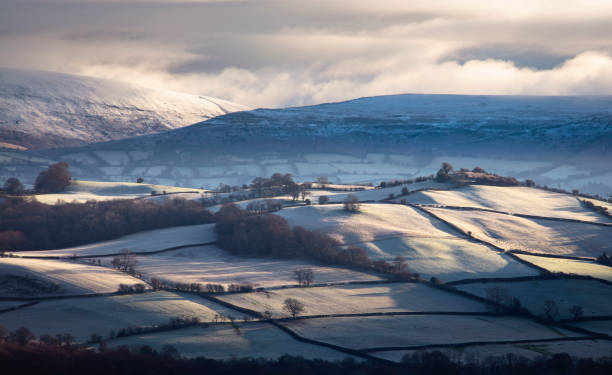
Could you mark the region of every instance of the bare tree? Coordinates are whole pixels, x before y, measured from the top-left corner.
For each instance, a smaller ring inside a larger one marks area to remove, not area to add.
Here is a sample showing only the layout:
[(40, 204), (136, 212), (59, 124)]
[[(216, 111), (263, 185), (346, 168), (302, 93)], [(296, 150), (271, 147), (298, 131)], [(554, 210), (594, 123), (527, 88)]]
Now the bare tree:
[(9, 194), (20, 194), (24, 192), (24, 186), (17, 178), (13, 177), (6, 179), (4, 186), (4, 190)]
[(453, 170), (453, 166), (449, 163), (447, 162), (443, 162), (440, 169), (438, 171), (436, 175), (436, 180), (440, 182), (443, 182), (448, 180), (449, 179), (449, 175), (451, 174)]
[(127, 249), (122, 249), (120, 254), (112, 258), (111, 264), (113, 267), (121, 271), (133, 274), (135, 273), (135, 267), (137, 263), (136, 256)]
[(246, 210), (251, 213), (260, 215), (266, 213), (268, 205), (267, 207), (266, 201), (260, 200), (258, 201), (253, 201), (248, 203), (246, 207)]
[(344, 210), (350, 212), (358, 212), (360, 209), (360, 205), (358, 197), (354, 194), (349, 194), (344, 201)]
[(296, 299), (292, 298), (288, 298), (284, 300), (283, 306), (283, 310), (290, 314), (291, 315), (293, 319), (295, 319), (297, 315), (305, 311), (305, 307), (303, 303), (302, 303)]
[(307, 197), (311, 195), (310, 191), (309, 191), (303, 186), (302, 185), (301, 196), (302, 200), (306, 200)]
[(569, 308), (569, 310), (570, 314), (575, 318), (579, 318), (583, 316), (584, 312), (582, 306), (576, 305), (574, 305)]
[(553, 321), (558, 317), (559, 313), (559, 311), (556, 302), (551, 300), (545, 300), (543, 304), (543, 314), (544, 318)]
[(301, 185), (294, 183), (290, 183), (292, 184), (289, 184), (287, 189), (293, 200), (294, 201), (295, 201), (299, 198), (302, 191), (303, 191), (303, 187)]
[(512, 301), (512, 299), (507, 290), (503, 287), (499, 286), (494, 286), (496, 287), (487, 288), (485, 292), (486, 294), (486, 298), (496, 304), (494, 308), (495, 312), (499, 312), (503, 309), (498, 305), (509, 306)]
[(305, 286), (307, 287), (311, 285), (314, 280), (314, 273), (312, 269), (313, 268), (295, 268), (294, 271), (295, 277), (298, 282), (299, 286)]

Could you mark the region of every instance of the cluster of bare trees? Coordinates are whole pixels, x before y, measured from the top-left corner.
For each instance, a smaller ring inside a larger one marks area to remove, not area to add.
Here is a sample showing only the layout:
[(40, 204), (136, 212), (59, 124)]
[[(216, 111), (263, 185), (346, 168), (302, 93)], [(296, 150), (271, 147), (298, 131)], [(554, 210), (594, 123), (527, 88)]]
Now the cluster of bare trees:
[(307, 287), (311, 285), (314, 281), (314, 272), (312, 268), (309, 268), (305, 267), (303, 268), (298, 268), (294, 269), (294, 272), (297, 283), (298, 282), (299, 286)]
[(141, 283), (137, 283), (139, 284), (128, 285), (130, 284), (120, 284), (118, 288), (117, 293), (122, 294), (127, 294), (144, 293), (146, 290), (146, 285)]
[(252, 285), (248, 284), (235, 284), (233, 283), (227, 286), (220, 284), (209, 283), (205, 284), (195, 283), (168, 283), (156, 278), (151, 278), (150, 283), (151, 287), (155, 290), (163, 290), (161, 289), (200, 293), (215, 293), (234, 292), (232, 293), (241, 292), (250, 292), (254, 289)]
[(277, 199), (268, 199), (264, 200), (260, 200), (249, 202), (246, 207), (246, 209), (249, 213), (262, 215), (261, 214), (278, 211), (282, 209), (282, 201)]
[(122, 249), (120, 254), (113, 257), (111, 261), (111, 266), (116, 269), (130, 274), (134, 276), (136, 272), (135, 267), (137, 264), (137, 260), (136, 255), (131, 252), (127, 249)]
[(358, 197), (354, 194), (350, 194), (345, 198), (344, 203), (344, 210), (350, 212), (358, 212), (360, 209), (360, 203)]
[[(530, 312), (522, 306), (520, 300), (510, 295), (506, 288), (499, 286), (494, 286), (485, 290), (486, 298), (491, 301), (496, 305), (492, 307), (495, 312), (501, 313), (505, 311), (508, 311), (512, 313), (524, 315), (530, 315)], [(541, 312), (538, 317), (552, 322), (558, 320), (560, 316), (560, 312), (556, 302), (552, 300), (543, 300), (542, 305)], [(583, 308), (578, 305), (573, 305), (568, 308), (569, 314), (574, 318), (580, 318), (584, 313)]]

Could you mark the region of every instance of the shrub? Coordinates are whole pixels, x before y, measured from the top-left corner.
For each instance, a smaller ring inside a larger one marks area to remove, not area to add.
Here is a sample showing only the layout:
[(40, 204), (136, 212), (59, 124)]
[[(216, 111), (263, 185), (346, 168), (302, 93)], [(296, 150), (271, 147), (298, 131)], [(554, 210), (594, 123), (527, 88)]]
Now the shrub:
[(318, 203), (323, 205), (324, 204), (328, 204), (329, 202), (329, 197), (325, 195), (322, 195), (318, 197)]
[(53, 205), (17, 198), (8, 198), (0, 201), (0, 249), (15, 250), (30, 250), (62, 248), (112, 239), (136, 232), (174, 226), (208, 223), (213, 221), (213, 216), (200, 202), (174, 199), (156, 203), (140, 200), (93, 201), (85, 203), (69, 203)]

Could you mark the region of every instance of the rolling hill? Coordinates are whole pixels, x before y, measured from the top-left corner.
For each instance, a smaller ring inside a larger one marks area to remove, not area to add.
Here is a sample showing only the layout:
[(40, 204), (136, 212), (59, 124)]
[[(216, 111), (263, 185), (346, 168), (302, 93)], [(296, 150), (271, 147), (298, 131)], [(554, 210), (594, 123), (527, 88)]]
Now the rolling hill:
[(605, 195), (612, 195), (612, 174), (606, 161), (612, 157), (612, 97), (562, 97), (417, 95), (413, 94), (364, 98), (345, 102), (286, 109), (262, 109), (227, 114), (190, 126), (162, 133), (75, 148), (49, 150), (38, 154), (14, 151), (0, 153), (0, 178), (14, 175), (28, 182), (39, 172), (41, 166), (57, 160), (66, 160), (72, 165), (74, 175), (81, 179), (131, 181), (140, 175), (149, 183), (212, 188), (222, 182), (234, 185), (250, 182), (254, 177), (270, 175), (275, 172), (291, 173), (299, 180), (310, 180), (324, 174), (337, 183), (370, 182), (392, 179), (402, 179), (434, 173), (445, 160), (458, 168), (479, 166), (493, 173), (533, 179), (538, 183)]

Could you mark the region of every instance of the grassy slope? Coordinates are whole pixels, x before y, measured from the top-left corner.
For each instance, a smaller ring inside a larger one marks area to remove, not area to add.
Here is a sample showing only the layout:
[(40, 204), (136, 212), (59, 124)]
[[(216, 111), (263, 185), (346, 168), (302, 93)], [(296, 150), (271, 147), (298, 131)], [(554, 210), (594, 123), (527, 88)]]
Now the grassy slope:
[[(147, 277), (155, 277), (172, 282), (209, 283), (232, 284), (230, 283), (251, 284), (258, 287), (265, 287), (296, 284), (293, 271), (297, 267), (313, 267), (317, 282), (336, 282), (380, 280), (380, 277), (360, 272), (334, 267), (320, 266), (307, 261), (293, 260), (282, 260), (270, 258), (249, 258), (233, 256), (214, 246), (203, 246), (173, 251), (157, 255), (143, 256), (137, 257), (138, 263), (136, 269)], [(109, 263), (111, 258), (103, 258), (103, 262)]]
[(612, 228), (588, 224), (523, 218), (509, 215), (474, 211), (462, 211), (434, 208), (428, 208), (428, 210), (460, 227), (466, 232), (471, 231), (474, 237), (490, 242), (507, 250), (516, 249), (532, 252), (571, 256), (596, 257), (605, 251), (612, 252)]
[[(53, 295), (76, 294), (106, 293), (115, 292), (120, 284), (132, 284), (141, 283), (141, 281), (124, 273), (119, 272), (109, 268), (63, 261), (51, 260), (8, 258), (0, 258), (0, 274), (5, 275), (13, 275), (41, 279), (59, 286), (58, 290), (49, 294)], [(5, 295), (11, 291), (2, 290), (0, 294)]]
[(268, 310), (276, 317), (285, 317), (289, 315), (282, 309), (283, 301), (287, 298), (295, 298), (304, 303), (306, 310), (302, 315), (309, 315), (355, 313), (369, 313), (411, 311), (460, 311), (479, 312), (486, 311), (484, 304), (462, 297), (432, 288), (422, 284), (390, 283), (392, 284), (362, 285), (352, 285), (333, 287), (301, 288), (239, 294), (223, 295), (221, 299), (235, 305), (262, 312)]
[(139, 326), (148, 326), (167, 323), (170, 318), (179, 317), (197, 317), (204, 321), (212, 321), (214, 316), (218, 313), (229, 314), (228, 310), (198, 297), (165, 292), (155, 292), (142, 294), (104, 297), (80, 298), (46, 301), (25, 309), (5, 313), (2, 317), (2, 324), (11, 330), (21, 327), (27, 327), (37, 335), (44, 334), (71, 333), (80, 341), (85, 341), (93, 333), (99, 334), (106, 337), (111, 330)]
[(484, 208), (507, 212), (517, 213), (541, 216), (573, 219), (598, 222), (610, 222), (610, 220), (602, 215), (597, 214), (591, 210), (582, 206), (580, 202), (574, 197), (566, 194), (557, 193), (539, 189), (524, 187), (505, 187), (478, 185), (473, 185), (451, 190), (434, 190), (417, 192), (406, 197), (408, 202), (422, 204), (432, 204), (454, 206)]

